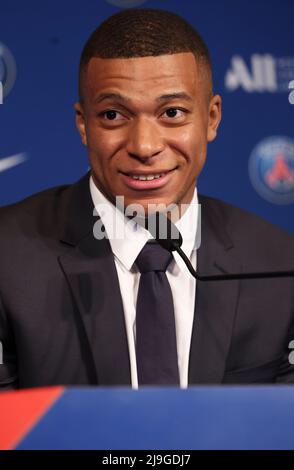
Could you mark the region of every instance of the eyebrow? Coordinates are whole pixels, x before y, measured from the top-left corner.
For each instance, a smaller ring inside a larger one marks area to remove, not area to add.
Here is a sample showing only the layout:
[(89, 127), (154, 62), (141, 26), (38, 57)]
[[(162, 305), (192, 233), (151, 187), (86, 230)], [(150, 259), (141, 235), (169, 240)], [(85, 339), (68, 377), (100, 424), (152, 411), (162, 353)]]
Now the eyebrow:
[[(193, 99), (190, 95), (185, 92), (175, 92), (171, 93), (168, 93), (160, 96), (155, 99), (156, 102), (163, 102), (170, 101), (176, 99), (180, 99), (191, 102), (193, 101)], [(107, 93), (102, 93), (95, 99), (95, 103), (98, 104), (105, 100), (114, 100), (122, 102), (131, 102), (131, 99), (122, 95), (119, 93), (109, 92), (105, 92)]]

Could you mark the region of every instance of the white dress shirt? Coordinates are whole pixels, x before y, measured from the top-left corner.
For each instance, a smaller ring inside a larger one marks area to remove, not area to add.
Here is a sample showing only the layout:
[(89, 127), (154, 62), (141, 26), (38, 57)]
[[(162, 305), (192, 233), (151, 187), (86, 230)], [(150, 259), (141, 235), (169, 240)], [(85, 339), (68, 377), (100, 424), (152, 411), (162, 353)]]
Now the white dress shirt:
[[(136, 332), (136, 302), (140, 277), (140, 273), (134, 264), (137, 257), (147, 241), (152, 238), (151, 233), (138, 224), (126, 218), (123, 213), (112, 204), (101, 192), (90, 176), (90, 190), (93, 202), (105, 228), (113, 253), (118, 276), (124, 312), (130, 361), (131, 381), (133, 389), (138, 389), (135, 342)], [(181, 388), (186, 388), (188, 384), (188, 372), (190, 347), (195, 304), (196, 280), (190, 273), (178, 253), (173, 252), (173, 259), (167, 269), (166, 274), (172, 291), (174, 307), (179, 371)], [(181, 218), (177, 221), (176, 225), (183, 237), (182, 249), (196, 270), (196, 238), (198, 215), (198, 207), (197, 188), (194, 193), (191, 203)]]

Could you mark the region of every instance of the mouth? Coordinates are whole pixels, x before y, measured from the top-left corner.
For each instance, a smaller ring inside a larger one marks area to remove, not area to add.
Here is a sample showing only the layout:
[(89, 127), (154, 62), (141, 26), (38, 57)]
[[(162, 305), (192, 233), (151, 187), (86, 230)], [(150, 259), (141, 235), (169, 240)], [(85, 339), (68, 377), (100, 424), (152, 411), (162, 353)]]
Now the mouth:
[(170, 170), (159, 170), (155, 172), (128, 172), (129, 173), (124, 172), (120, 172), (125, 183), (129, 188), (137, 190), (142, 190), (155, 189), (160, 188), (166, 185), (171, 178), (173, 174), (178, 167), (176, 167)]

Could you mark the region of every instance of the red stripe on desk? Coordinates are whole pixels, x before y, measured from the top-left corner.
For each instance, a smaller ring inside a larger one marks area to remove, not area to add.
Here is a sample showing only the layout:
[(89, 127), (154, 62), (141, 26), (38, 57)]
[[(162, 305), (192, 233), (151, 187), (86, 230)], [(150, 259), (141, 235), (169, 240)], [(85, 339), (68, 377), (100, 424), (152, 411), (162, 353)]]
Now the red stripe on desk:
[(46, 412), (62, 394), (64, 389), (63, 387), (50, 387), (52, 388), (35, 389), (11, 392), (4, 392), (0, 394), (0, 450), (13, 449), (20, 440), (36, 423)]

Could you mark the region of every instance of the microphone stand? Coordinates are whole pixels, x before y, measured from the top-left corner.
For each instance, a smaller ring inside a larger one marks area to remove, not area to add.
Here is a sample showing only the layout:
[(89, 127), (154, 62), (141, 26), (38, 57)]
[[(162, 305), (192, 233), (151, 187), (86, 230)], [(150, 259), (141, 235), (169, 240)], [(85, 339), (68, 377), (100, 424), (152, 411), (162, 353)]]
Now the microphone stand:
[(261, 272), (236, 273), (223, 274), (213, 275), (203, 275), (198, 273), (194, 269), (190, 261), (186, 255), (180, 247), (176, 246), (174, 250), (179, 254), (185, 263), (189, 271), (197, 280), (204, 281), (232, 280), (249, 279), (269, 278), (282, 277), (294, 277), (294, 270), (286, 271)]
[[(181, 248), (183, 240), (180, 232), (170, 219), (160, 212), (156, 212), (148, 216), (148, 229), (153, 237), (162, 247), (171, 252), (176, 251), (181, 257), (185, 263), (189, 271), (193, 277), (200, 281), (223, 281), (230, 280), (275, 278), (290, 277), (294, 277), (294, 270), (279, 271), (259, 272), (235, 273), (208, 275), (203, 275), (195, 271), (189, 259)], [(167, 229), (165, 233), (166, 237), (162, 239), (160, 232), (160, 228), (164, 227)]]

